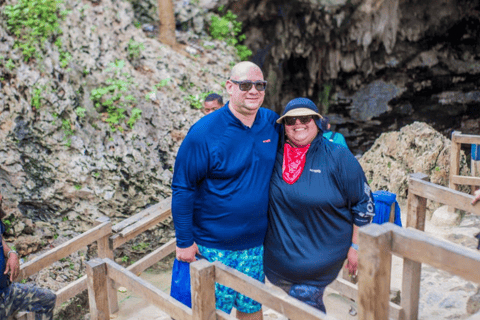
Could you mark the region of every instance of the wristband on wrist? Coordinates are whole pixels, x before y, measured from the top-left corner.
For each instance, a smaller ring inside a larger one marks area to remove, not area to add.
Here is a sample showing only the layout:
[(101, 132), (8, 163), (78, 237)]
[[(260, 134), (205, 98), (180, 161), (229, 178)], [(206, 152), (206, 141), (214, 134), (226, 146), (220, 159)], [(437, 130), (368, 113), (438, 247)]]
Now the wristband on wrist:
[(351, 246), (354, 250), (358, 251), (359, 249), (358, 244), (352, 243)]
[(18, 253), (14, 250), (10, 250), (7, 254), (7, 258), (9, 258), (11, 253), (15, 253), (17, 256), (18, 258)]

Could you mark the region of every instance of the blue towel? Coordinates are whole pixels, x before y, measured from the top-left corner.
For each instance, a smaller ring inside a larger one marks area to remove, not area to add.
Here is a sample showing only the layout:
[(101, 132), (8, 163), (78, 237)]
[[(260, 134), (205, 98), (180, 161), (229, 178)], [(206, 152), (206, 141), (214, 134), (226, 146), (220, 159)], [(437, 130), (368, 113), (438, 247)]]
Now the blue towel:
[(395, 213), (394, 224), (395, 224), (401, 227), (402, 226), (400, 208), (396, 199), (396, 194), (386, 191), (381, 190), (373, 192), (373, 197), (375, 204), (375, 215), (373, 218), (372, 223), (382, 224), (389, 221), (390, 213), (392, 204), (395, 203)]

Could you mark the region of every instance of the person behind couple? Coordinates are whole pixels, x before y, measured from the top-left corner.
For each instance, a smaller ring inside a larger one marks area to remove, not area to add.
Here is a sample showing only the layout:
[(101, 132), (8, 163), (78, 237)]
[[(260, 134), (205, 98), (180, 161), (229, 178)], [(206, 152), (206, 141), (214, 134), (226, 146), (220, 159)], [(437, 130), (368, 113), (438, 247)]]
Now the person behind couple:
[(56, 295), (50, 290), (27, 284), (22, 284), (13, 282), (20, 273), (20, 266), (18, 254), (8, 246), (3, 237), (5, 230), (5, 226), (2, 220), (5, 216), (2, 206), (2, 196), (0, 193), (0, 236), (1, 242), (0, 251), (0, 319), (6, 319), (18, 311), (26, 311), (35, 312), (35, 320), (52, 320), (56, 299)]
[(336, 143), (342, 145), (348, 149), (348, 146), (344, 137), (341, 133), (332, 131), (331, 129), (331, 125), (330, 121), (328, 117), (324, 116), (320, 121), (320, 128), (323, 132), (323, 137), (334, 143)]
[[(226, 82), (226, 89), (231, 99), (224, 107), (201, 119), (191, 127), (178, 152), (175, 164), (172, 186), (172, 213), (177, 237), (176, 258), (181, 261), (193, 262), (197, 253), (211, 261), (219, 261), (260, 281), (264, 282), (263, 261), (263, 242), (267, 226), (268, 194), (270, 177), (272, 173), (281, 126), (275, 123), (279, 116), (274, 112), (260, 107), (264, 101), (266, 85), (261, 68), (250, 62), (242, 62), (233, 67), (230, 78)], [(216, 284), (216, 307), (228, 313), (235, 307), (237, 311), (237, 317), (241, 319), (263, 319), (261, 304), (228, 288)]]
[(284, 290), (290, 295), (324, 312), (323, 294), (325, 287), (335, 279), (347, 258), (347, 268), (351, 274), (356, 274), (358, 261), (357, 250), (358, 228), (370, 222), (375, 211), (372, 193), (360, 164), (347, 148), (324, 139), (320, 127), (321, 116), (315, 104), (307, 98), (295, 98), (288, 103), (282, 115), (276, 122), (283, 124), (285, 134), (278, 149), (270, 186), (270, 198), (268, 216), (269, 223), (264, 244), (264, 268), (267, 279)]
[(223, 98), (219, 94), (213, 93), (207, 96), (203, 104), (202, 112), (206, 115), (211, 113), (219, 109), (223, 106)]

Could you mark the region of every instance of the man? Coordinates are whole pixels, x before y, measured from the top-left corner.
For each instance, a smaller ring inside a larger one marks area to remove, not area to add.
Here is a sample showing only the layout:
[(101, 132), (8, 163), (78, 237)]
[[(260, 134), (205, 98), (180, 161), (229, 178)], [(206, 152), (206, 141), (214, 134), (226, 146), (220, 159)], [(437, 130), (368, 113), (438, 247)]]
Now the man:
[(344, 137), (341, 133), (331, 131), (331, 125), (328, 117), (324, 116), (322, 120), (321, 121), (321, 128), (323, 132), (323, 136), (330, 141), (344, 146), (348, 149), (345, 138)]
[(205, 115), (209, 114), (223, 106), (223, 101), (222, 96), (218, 95), (219, 94), (212, 93), (207, 96), (204, 102), (202, 111)]
[[(267, 217), (269, 184), (274, 164), (280, 128), (275, 122), (278, 116), (275, 112), (260, 107), (264, 101), (266, 85), (261, 68), (250, 62), (242, 62), (233, 67), (230, 78), (226, 83), (226, 89), (231, 99), (226, 105), (209, 116), (201, 119), (190, 129), (177, 154), (172, 185), (172, 211), (176, 232), (177, 241), (176, 256), (179, 261), (192, 262), (196, 260), (195, 255), (199, 254), (211, 261), (219, 261), (263, 282), (265, 277), (263, 271), (263, 242), (267, 227)], [(237, 319), (263, 319), (261, 307), (259, 303), (228, 288), (216, 284), (216, 308), (229, 313), (234, 306), (237, 310)]]
[[(5, 230), (5, 225), (0, 220), (0, 236), (1, 240), (0, 257), (0, 319), (6, 319), (17, 311), (26, 311), (35, 312), (35, 320), (52, 320), (57, 295), (49, 290), (30, 285), (22, 284), (13, 282), (18, 276), (20, 272), (20, 266), (18, 254), (8, 246), (3, 238), (3, 234)], [(5, 213), (1, 207), (2, 197), (0, 193), (0, 219), (5, 218)]]

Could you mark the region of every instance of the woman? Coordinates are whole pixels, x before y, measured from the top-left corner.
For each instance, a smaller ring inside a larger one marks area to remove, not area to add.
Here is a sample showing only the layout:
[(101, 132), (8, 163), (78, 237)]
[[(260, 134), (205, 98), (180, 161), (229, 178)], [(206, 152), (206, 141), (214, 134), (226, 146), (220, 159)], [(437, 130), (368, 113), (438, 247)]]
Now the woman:
[(270, 282), (280, 287), (290, 295), (324, 312), (323, 296), (324, 288), (337, 277), (346, 258), (348, 261), (347, 266), (351, 274), (356, 274), (358, 255), (357, 235), (359, 227), (369, 223), (374, 213), (372, 195), (361, 166), (350, 151), (342, 146), (323, 138), (320, 123), (322, 118), (313, 102), (305, 98), (296, 98), (288, 103), (283, 114), (276, 122), (284, 124), (285, 136), (277, 153), (275, 166), (270, 185), (269, 214), (269, 223), (264, 245), (264, 263), (265, 273)]

